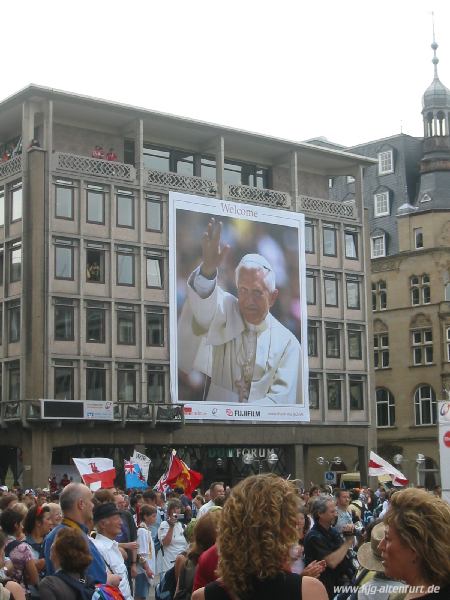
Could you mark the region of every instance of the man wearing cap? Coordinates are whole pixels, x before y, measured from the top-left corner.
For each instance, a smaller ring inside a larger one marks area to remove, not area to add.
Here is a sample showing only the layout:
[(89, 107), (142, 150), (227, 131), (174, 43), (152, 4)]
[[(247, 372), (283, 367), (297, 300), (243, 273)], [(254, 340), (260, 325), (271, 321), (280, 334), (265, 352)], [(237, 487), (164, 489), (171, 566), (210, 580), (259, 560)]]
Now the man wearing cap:
[(97, 533), (93, 541), (97, 549), (100, 553), (108, 570), (112, 573), (121, 577), (119, 588), (125, 599), (129, 600), (133, 599), (128, 578), (127, 568), (125, 562), (115, 538), (121, 531), (122, 522), (119, 510), (114, 502), (108, 502), (94, 507), (93, 518)]
[(193, 369), (207, 374), (211, 379), (207, 397), (207, 401), (245, 402), (262, 405), (293, 404), (301, 397), (301, 382), (302, 366), (300, 345), (296, 337), (269, 313), (278, 296), (278, 291), (275, 286), (275, 274), (269, 262), (260, 254), (247, 254), (241, 260), (236, 269), (237, 298), (221, 289), (217, 284), (217, 270), (229, 250), (229, 246), (220, 247), (221, 225), (212, 218), (202, 239), (202, 262), (188, 278), (187, 299), (180, 318), (178, 330), (178, 359), (180, 371), (188, 373)]

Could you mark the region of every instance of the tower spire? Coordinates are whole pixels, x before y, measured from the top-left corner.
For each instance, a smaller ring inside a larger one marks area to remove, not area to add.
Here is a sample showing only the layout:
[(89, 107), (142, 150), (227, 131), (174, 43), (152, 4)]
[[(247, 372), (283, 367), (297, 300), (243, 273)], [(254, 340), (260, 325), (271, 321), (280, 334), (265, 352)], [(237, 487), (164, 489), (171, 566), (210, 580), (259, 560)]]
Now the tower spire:
[(435, 29), (434, 16), (434, 12), (432, 12), (432, 21), (433, 37), (433, 41), (431, 45), (431, 47), (433, 50), (434, 55), (432, 61), (432, 62), (434, 66), (434, 79), (438, 79), (437, 64), (438, 66), (439, 60), (436, 53), (438, 46), (438, 45), (435, 40)]

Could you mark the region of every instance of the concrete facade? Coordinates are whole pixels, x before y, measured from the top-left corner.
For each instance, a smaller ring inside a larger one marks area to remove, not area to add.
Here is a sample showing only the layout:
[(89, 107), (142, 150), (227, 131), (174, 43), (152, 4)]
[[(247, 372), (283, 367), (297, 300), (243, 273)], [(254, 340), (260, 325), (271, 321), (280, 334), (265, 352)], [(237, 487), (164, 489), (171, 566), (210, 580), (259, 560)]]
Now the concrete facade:
[[(364, 478), (368, 449), (374, 446), (373, 427), (374, 415), (370, 341), (371, 337), (367, 241), (362, 195), (363, 168), (374, 162), (357, 155), (258, 135), (32, 86), (0, 104), (0, 145), (21, 136), (23, 152), (0, 164), (0, 188), (5, 200), (5, 223), (0, 232), (4, 255), (2, 298), (3, 308), (1, 434), (2, 456), (0, 478), (10, 466), (16, 477), (23, 467), (23, 485), (44, 485), (52, 467), (76, 452), (89, 457), (100, 451), (120, 461), (136, 445), (161, 463), (169, 447), (175, 447), (194, 468), (203, 469), (207, 478), (223, 478), (230, 484), (245, 474), (239, 457), (244, 447), (263, 454), (272, 447), (281, 455), (275, 471), (305, 480), (321, 482), (324, 468), (317, 466), (315, 457), (341, 455), (349, 471), (359, 466)], [(263, 425), (186, 423), (169, 394), (168, 275), (168, 193), (171, 189), (305, 212), (311, 237), (307, 257), (308, 276), (315, 293), (308, 307), (310, 338), (310, 389), (314, 390), (310, 424), (295, 425), (271, 424)], [(84, 400), (101, 391), (101, 399), (114, 402), (114, 422), (43, 419), (38, 399)], [(157, 170), (145, 167), (145, 147), (164, 148), (167, 153), (193, 155), (193, 175), (184, 175), (172, 168)], [(269, 183), (266, 189), (228, 182), (226, 167), (231, 160), (263, 171)], [(354, 202), (330, 202), (327, 197), (329, 177), (351, 174), (356, 180)], [(160, 264), (161, 286), (150, 287), (146, 278), (146, 262), (149, 256)], [(118, 271), (118, 256), (132, 256), (133, 279), (125, 286)], [(92, 159), (91, 152), (96, 145), (116, 150), (118, 162)], [(199, 177), (201, 156), (214, 157), (215, 179)], [(133, 319), (135, 338), (122, 343), (119, 319)], [(148, 314), (158, 315), (158, 341), (149, 343), (147, 331)], [(325, 279), (336, 281), (336, 308), (326, 305)], [(149, 201), (160, 206), (161, 227), (148, 226)], [(132, 399), (120, 400), (120, 378), (134, 382)], [(121, 197), (130, 207), (130, 223), (124, 226), (117, 211)], [(339, 382), (340, 404), (334, 404), (329, 396), (330, 381)], [(15, 189), (22, 189), (22, 214), (17, 220), (11, 217), (19, 204)], [(358, 288), (358, 302), (349, 300), (348, 281)], [(92, 314), (103, 323), (89, 338)], [(11, 447), (21, 450), (21, 461), (11, 465)], [(92, 278), (92, 255), (98, 256), (97, 275)], [(20, 274), (17, 269), (16, 243), (21, 243)], [(20, 307), (20, 336), (14, 329)], [(40, 148), (29, 147), (33, 137), (39, 138)], [(102, 216), (92, 218), (92, 205)], [(223, 452), (225, 465), (216, 462)], [(126, 162), (132, 150), (134, 161)]]

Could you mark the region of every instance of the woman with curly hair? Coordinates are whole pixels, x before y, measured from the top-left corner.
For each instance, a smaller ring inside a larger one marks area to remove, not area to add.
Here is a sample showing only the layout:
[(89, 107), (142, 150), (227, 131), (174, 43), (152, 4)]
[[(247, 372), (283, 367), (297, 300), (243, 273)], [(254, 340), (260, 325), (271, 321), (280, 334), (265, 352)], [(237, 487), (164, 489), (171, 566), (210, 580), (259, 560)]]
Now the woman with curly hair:
[(416, 598), (437, 600), (450, 598), (450, 506), (443, 500), (420, 489), (410, 488), (396, 493), (391, 497), (389, 509), (384, 518), (385, 528), (385, 536), (379, 545), (385, 575), (393, 579), (405, 581), (409, 589), (405, 599)]
[(290, 550), (297, 540), (298, 532), (297, 528), (298, 498), (296, 488), (292, 483), (272, 474), (262, 474), (249, 477), (238, 484), (233, 490), (223, 509), (221, 524), (218, 535), (219, 559), (219, 571), (220, 579), (195, 592), (192, 596), (192, 600), (263, 600), (279, 597), (284, 600), (328, 600), (324, 585), (316, 579), (290, 572)]
[(40, 600), (58, 600), (64, 598), (64, 600), (87, 600), (92, 597), (94, 586), (86, 580), (85, 573), (92, 560), (87, 541), (79, 530), (67, 527), (59, 531), (51, 548), (51, 559), (57, 570), (55, 575), (45, 577), (39, 585)]

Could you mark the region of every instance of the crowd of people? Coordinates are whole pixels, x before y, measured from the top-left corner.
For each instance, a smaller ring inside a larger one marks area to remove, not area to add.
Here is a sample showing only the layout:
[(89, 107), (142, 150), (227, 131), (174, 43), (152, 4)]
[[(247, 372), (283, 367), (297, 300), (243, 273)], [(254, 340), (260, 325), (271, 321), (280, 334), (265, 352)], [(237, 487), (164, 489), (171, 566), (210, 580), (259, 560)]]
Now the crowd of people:
[(203, 496), (199, 489), (191, 500), (180, 487), (162, 493), (151, 489), (125, 492), (117, 488), (91, 491), (86, 485), (65, 479), (62, 489), (35, 490), (0, 489), (0, 600), (40, 599), (45, 600), (96, 600), (100, 599), (131, 600), (191, 600), (263, 600), (271, 598), (315, 600), (340, 599), (408, 600), (414, 598), (450, 599), (450, 507), (439, 495), (439, 489), (430, 492), (420, 489), (389, 490), (383, 487), (348, 490), (314, 486), (306, 492), (292, 482), (269, 473), (247, 477), (231, 489), (220, 482), (213, 482)]

